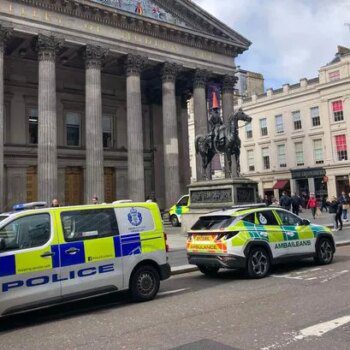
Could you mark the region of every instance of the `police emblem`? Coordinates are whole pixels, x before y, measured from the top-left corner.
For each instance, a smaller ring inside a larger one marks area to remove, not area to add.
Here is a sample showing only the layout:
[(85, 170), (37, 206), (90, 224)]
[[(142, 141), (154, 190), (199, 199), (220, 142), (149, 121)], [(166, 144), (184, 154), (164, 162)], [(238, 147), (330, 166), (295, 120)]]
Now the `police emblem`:
[(142, 217), (141, 213), (136, 210), (138, 209), (132, 208), (131, 207), (130, 213), (128, 215), (128, 221), (134, 226), (139, 226), (142, 222)]

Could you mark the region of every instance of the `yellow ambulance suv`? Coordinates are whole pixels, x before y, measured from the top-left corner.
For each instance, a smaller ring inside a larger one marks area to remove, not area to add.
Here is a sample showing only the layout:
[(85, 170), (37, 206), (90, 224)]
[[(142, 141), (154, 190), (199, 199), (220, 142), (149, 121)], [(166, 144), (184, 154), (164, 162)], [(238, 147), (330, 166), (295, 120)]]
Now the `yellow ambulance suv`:
[(166, 239), (158, 206), (154, 203), (134, 203), (122, 203), (39, 209), (12, 213), (0, 223), (0, 316), (8, 315), (72, 300), (129, 289), (134, 301), (145, 301), (153, 299), (157, 294), (161, 281), (170, 277), (170, 269), (166, 254)]

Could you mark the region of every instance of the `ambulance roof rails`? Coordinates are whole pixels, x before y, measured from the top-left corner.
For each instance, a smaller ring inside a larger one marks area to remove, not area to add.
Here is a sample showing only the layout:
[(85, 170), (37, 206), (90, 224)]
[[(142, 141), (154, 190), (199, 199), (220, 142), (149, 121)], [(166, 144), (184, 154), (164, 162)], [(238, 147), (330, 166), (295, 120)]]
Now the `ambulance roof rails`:
[(119, 204), (126, 203), (130, 203), (133, 201), (130, 199), (121, 199), (123, 200), (118, 200), (111, 203), (114, 204)]

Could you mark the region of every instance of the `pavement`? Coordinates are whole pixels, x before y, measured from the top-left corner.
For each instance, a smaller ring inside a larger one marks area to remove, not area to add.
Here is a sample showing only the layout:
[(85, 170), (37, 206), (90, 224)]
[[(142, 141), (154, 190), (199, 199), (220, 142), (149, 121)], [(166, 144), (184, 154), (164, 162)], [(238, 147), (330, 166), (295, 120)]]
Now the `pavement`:
[(131, 303), (125, 294), (118, 294), (81, 301), (7, 318), (0, 320), (0, 348), (13, 350), (22, 349), (54, 349), (113, 350), (117, 349), (150, 350), (295, 350), (303, 349), (308, 350), (349, 350), (350, 338), (350, 310), (349, 297), (350, 275), (350, 246), (339, 247), (333, 263), (325, 266), (315, 266), (310, 260), (301, 262), (276, 266), (269, 277), (259, 280), (248, 279), (238, 271), (222, 271), (213, 279), (196, 272), (174, 276), (168, 280), (162, 282), (159, 294), (153, 301), (145, 303)]
[[(170, 264), (172, 268), (172, 273), (175, 274), (190, 272), (197, 268), (192, 265), (188, 265), (187, 260), (186, 249), (186, 244), (187, 234), (183, 234), (180, 227), (173, 227), (169, 225), (165, 225), (164, 229), (167, 234), (170, 251), (168, 255)], [(310, 210), (305, 210), (298, 216), (309, 220), (313, 223), (322, 225), (327, 226), (333, 228), (332, 218), (331, 214), (324, 212), (317, 216), (315, 220), (313, 219)], [(343, 226), (343, 230), (339, 231), (333, 232), (334, 236), (337, 246), (350, 245), (350, 221), (344, 221)]]

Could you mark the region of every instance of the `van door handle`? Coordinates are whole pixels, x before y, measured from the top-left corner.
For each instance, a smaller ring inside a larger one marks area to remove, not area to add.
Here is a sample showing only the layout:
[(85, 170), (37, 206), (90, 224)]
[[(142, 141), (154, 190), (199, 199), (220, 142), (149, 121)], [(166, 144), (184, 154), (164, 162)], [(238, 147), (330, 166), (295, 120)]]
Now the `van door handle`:
[(51, 257), (55, 255), (55, 253), (53, 252), (46, 252), (42, 254), (41, 257), (45, 258), (46, 257)]
[(66, 255), (67, 254), (73, 255), (79, 252), (80, 250), (80, 249), (72, 247), (65, 251)]

